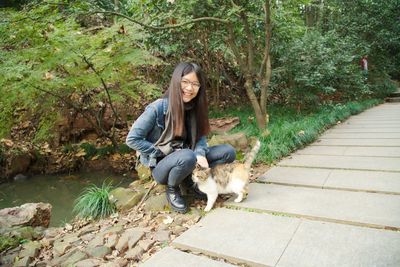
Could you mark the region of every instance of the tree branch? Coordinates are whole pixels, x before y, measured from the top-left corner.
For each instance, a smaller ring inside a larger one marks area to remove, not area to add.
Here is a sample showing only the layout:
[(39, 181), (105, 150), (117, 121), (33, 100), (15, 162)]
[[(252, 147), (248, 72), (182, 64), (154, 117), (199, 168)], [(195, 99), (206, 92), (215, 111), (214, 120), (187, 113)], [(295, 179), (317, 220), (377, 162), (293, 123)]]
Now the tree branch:
[(205, 21), (214, 21), (220, 23), (228, 23), (228, 21), (223, 19), (212, 17), (206, 17), (196, 18), (189, 21), (178, 24), (167, 26), (163, 26), (161, 27), (149, 25), (138, 21), (130, 17), (123, 14), (117, 12), (107, 11), (94, 11), (87, 14), (102, 14), (119, 16), (124, 18), (136, 24), (140, 25), (145, 28), (147, 28), (153, 30), (160, 30), (177, 28), (198, 22)]
[(247, 37), (247, 51), (248, 49), (247, 56), (247, 61), (248, 67), (251, 73), (253, 73), (254, 65), (254, 37), (252, 32), (249, 26), (248, 19), (246, 15), (242, 10), (240, 13), (240, 17), (244, 25), (244, 29)]
[(270, 0), (266, 0), (264, 5), (264, 9), (265, 17), (264, 15), (265, 33), (265, 48), (264, 53), (263, 60), (260, 67), (259, 74), (258, 74), (261, 80), (262, 78), (263, 72), (266, 67), (269, 55), (270, 46), (271, 32), (271, 24), (270, 11), (271, 13), (270, 6)]

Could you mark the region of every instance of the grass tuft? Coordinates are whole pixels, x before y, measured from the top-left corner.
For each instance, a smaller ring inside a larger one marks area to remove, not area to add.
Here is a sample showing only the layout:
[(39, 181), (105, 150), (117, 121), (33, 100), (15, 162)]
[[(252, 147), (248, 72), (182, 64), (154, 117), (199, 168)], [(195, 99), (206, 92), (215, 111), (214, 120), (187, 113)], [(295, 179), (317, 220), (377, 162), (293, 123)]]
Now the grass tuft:
[(116, 207), (113, 203), (109, 201), (109, 194), (112, 188), (111, 184), (106, 184), (104, 181), (101, 187), (95, 185), (91, 185), (85, 189), (75, 202), (73, 211), (78, 217), (83, 218), (94, 218), (92, 219), (102, 218), (106, 217), (112, 214), (116, 211)]

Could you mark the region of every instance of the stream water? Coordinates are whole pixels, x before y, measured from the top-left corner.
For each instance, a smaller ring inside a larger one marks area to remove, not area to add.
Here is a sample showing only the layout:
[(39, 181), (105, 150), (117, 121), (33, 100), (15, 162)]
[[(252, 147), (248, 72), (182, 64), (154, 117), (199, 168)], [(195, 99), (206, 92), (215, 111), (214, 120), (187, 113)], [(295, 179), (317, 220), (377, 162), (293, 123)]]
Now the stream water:
[(50, 203), (52, 207), (50, 226), (60, 226), (69, 221), (73, 218), (72, 211), (75, 199), (78, 198), (85, 188), (91, 184), (101, 186), (104, 181), (111, 182), (114, 187), (120, 186), (127, 187), (133, 180), (130, 178), (119, 175), (101, 172), (102, 173), (81, 173), (70, 175), (41, 175), (35, 176), (25, 179), (0, 184), (0, 209), (17, 206), (27, 203), (41, 202)]

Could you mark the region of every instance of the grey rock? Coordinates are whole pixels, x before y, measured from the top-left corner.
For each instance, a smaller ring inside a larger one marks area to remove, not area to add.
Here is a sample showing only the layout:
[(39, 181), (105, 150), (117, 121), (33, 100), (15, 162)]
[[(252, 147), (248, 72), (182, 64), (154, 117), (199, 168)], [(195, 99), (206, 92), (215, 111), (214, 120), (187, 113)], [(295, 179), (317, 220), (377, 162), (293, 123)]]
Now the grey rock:
[(90, 247), (102, 246), (104, 243), (104, 239), (102, 235), (97, 235), (94, 239), (89, 242), (87, 246)]
[(138, 242), (138, 246), (142, 248), (143, 248), (144, 251), (146, 251), (156, 242), (153, 240), (141, 240)]
[(133, 208), (142, 198), (144, 194), (144, 192), (136, 192), (130, 189), (120, 187), (115, 189), (110, 192), (110, 201), (114, 202), (118, 210), (124, 211)]
[(156, 232), (154, 238), (155, 240), (160, 242), (169, 241), (170, 235), (170, 231), (162, 230), (160, 230)]
[(138, 229), (134, 228), (133, 229), (129, 229), (128, 234), (128, 247), (130, 248), (134, 247), (139, 240), (143, 237), (145, 233), (144, 232), (142, 229)]
[(18, 251), (11, 252), (9, 251), (8, 250), (7, 254), (0, 254), (0, 266), (12, 266), (14, 262), (14, 261), (18, 256)]
[(11, 208), (7, 208), (0, 210), (0, 227), (26, 226), (41, 226), (48, 227), (50, 220), (52, 206), (47, 203), (27, 203), (20, 206)]
[(61, 262), (61, 267), (68, 267), (72, 265), (77, 262), (81, 261), (87, 258), (88, 258), (87, 254), (81, 251), (77, 250), (75, 252), (71, 254), (69, 258), (65, 259), (65, 261)]
[(92, 247), (87, 248), (86, 251), (90, 256), (98, 258), (103, 258), (107, 255), (111, 253), (111, 248), (104, 246), (97, 246), (99, 247), (90, 248)]
[[(157, 266), (168, 267), (185, 267), (189, 266), (202, 267), (235, 267), (233, 265), (225, 263), (221, 261), (213, 260), (207, 257), (195, 255), (191, 253), (186, 253), (179, 250), (168, 247), (158, 252), (153, 256), (142, 264), (139, 266), (144, 267), (153, 267)], [(265, 266), (263, 265), (256, 265), (259, 266)], [(240, 265), (235, 265), (236, 266)]]
[(53, 245), (53, 254), (59, 256), (63, 255), (66, 251), (72, 247), (71, 243), (65, 242), (61, 239), (62, 240), (58, 239), (60, 240), (56, 240)]
[(105, 246), (112, 248), (115, 248), (116, 244), (117, 246), (118, 239), (119, 239), (117, 234), (111, 234), (111, 235), (107, 237), (107, 239), (105, 243)]
[(123, 226), (121, 225), (113, 225), (115, 226), (111, 226), (101, 230), (100, 233), (103, 237), (107, 235), (114, 234), (114, 233), (118, 234), (119, 233), (123, 230)]
[(124, 253), (128, 248), (128, 244), (129, 236), (125, 234), (123, 234), (119, 239), (116, 245), (115, 244), (115, 249), (117, 249), (120, 253)]
[(143, 208), (147, 211), (162, 211), (166, 209), (167, 206), (168, 208), (168, 203), (165, 194), (161, 194), (161, 195), (152, 196), (148, 198), (145, 202), (145, 207)]
[(28, 267), (30, 263), (31, 263), (33, 259), (29, 257), (19, 258), (14, 264), (13, 267)]
[(138, 246), (135, 247), (131, 249), (125, 254), (125, 258), (129, 260), (138, 260), (143, 255), (144, 251), (142, 247)]
[(85, 259), (76, 263), (75, 262), (75, 267), (91, 267), (104, 266), (104, 264), (101, 260), (97, 259), (90, 258), (92, 259)]
[(34, 242), (29, 242), (25, 243), (22, 245), (23, 249), (22, 250), (19, 254), (19, 257), (22, 258), (26, 257), (33, 258), (37, 257), (39, 253), (41, 246), (41, 244), (37, 241), (32, 241)]

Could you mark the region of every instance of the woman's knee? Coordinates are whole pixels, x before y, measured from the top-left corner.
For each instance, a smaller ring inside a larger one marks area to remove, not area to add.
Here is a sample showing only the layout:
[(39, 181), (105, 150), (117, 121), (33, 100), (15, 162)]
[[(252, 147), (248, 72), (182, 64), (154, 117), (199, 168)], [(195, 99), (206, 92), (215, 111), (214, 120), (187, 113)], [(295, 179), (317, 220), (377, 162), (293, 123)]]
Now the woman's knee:
[(224, 155), (227, 163), (233, 162), (236, 158), (236, 152), (235, 148), (232, 145), (226, 144), (223, 145)]
[(186, 167), (184, 168), (194, 169), (196, 165), (197, 160), (195, 154), (192, 150), (188, 149), (184, 149), (177, 151), (178, 163), (181, 166)]

